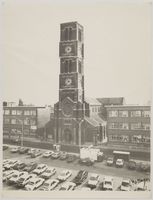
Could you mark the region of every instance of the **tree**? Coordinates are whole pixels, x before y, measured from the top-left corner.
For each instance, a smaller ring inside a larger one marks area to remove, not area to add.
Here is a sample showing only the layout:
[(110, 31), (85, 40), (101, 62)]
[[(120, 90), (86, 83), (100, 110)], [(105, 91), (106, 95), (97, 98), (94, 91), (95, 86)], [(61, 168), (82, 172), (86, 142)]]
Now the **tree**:
[(23, 102), (20, 98), (19, 101), (18, 106), (23, 106)]

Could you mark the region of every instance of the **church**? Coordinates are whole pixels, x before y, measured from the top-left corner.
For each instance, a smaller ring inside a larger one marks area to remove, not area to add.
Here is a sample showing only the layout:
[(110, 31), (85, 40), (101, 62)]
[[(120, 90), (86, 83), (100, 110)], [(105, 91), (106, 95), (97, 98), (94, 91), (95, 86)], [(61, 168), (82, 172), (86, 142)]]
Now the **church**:
[(101, 144), (107, 142), (106, 125), (106, 119), (100, 118), (101, 108), (101, 103), (96, 99), (90, 99), (85, 98), (84, 77), (84, 43), (83, 26), (76, 22), (70, 22), (66, 23), (62, 23), (60, 26), (60, 34), (59, 53), (60, 63), (59, 86), (59, 98), (58, 102), (54, 106), (54, 137), (55, 143), (67, 145), (67, 144), (80, 146), (86, 144), (95, 144), (93, 145)]

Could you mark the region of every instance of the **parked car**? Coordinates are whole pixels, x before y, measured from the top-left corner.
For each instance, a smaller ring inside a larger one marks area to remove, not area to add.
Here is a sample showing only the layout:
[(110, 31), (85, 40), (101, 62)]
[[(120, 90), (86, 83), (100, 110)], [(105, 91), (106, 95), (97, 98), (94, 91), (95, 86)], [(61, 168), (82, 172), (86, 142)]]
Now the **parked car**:
[(32, 153), (31, 154), (31, 158), (34, 158), (41, 155), (43, 153), (38, 149), (36, 150)]
[(22, 147), (17, 146), (19, 147), (12, 147), (10, 151), (12, 153), (17, 153), (20, 149)]
[(63, 184), (59, 190), (66, 191), (71, 191), (75, 189), (76, 185), (75, 183), (71, 182), (67, 182)]
[(16, 171), (12, 176), (11, 178), (7, 179), (7, 183), (10, 184), (16, 184), (20, 177), (24, 175), (28, 175), (28, 172), (22, 172)]
[(22, 146), (19, 150), (19, 153), (22, 154), (27, 153), (29, 150), (29, 148), (23, 147)]
[(129, 160), (128, 165), (128, 169), (133, 170), (135, 170), (137, 166), (136, 162), (132, 160)]
[(69, 155), (65, 152), (62, 152), (59, 159), (62, 160), (66, 160), (68, 156)]
[(114, 162), (114, 161), (112, 157), (108, 157), (107, 161), (106, 161), (108, 166), (112, 166)]
[(3, 182), (7, 180), (7, 178), (9, 178), (14, 174), (15, 170), (8, 170), (4, 172), (3, 173)]
[(43, 172), (47, 170), (47, 165), (45, 164), (38, 164), (37, 168), (33, 170), (32, 174), (33, 173), (39, 175), (43, 173)]
[(123, 167), (124, 165), (124, 160), (122, 159), (117, 159), (116, 162), (116, 167)]
[(106, 178), (105, 176), (101, 184), (101, 190), (109, 191), (113, 191), (113, 178), (108, 176)]
[(3, 145), (3, 150), (5, 150), (9, 148), (9, 146), (7, 145)]
[(99, 152), (97, 156), (97, 162), (102, 162), (104, 158), (104, 153), (103, 152)]
[(46, 151), (43, 155), (44, 158), (48, 158), (55, 152), (51, 151)]
[(97, 186), (99, 182), (99, 178), (100, 178), (98, 174), (91, 174), (91, 175), (87, 183), (87, 184), (90, 188), (94, 188), (97, 187)]
[(19, 161), (17, 160), (10, 160), (9, 162), (4, 165), (4, 167), (7, 171), (8, 170), (14, 167)]
[(25, 189), (29, 191), (31, 191), (35, 190), (41, 186), (44, 182), (45, 180), (41, 178), (32, 178), (29, 183), (25, 185)]
[(64, 181), (68, 179), (72, 174), (73, 173), (69, 170), (64, 170), (58, 175), (57, 179), (60, 181)]
[(56, 173), (56, 169), (51, 167), (48, 167), (50, 168), (46, 168), (48, 169), (40, 175), (41, 178), (48, 179)]
[(28, 164), (27, 165), (23, 170), (29, 172), (33, 171), (35, 168), (36, 170), (36, 168), (38, 164), (35, 162), (31, 162)]
[(9, 140), (13, 143), (18, 144), (21, 142), (21, 139), (19, 138), (12, 138)]
[(24, 162), (20, 161), (16, 163), (12, 168), (16, 170), (20, 170), (24, 168), (26, 165)]
[(30, 155), (35, 152), (36, 149), (32, 148), (28, 150), (27, 154)]
[(79, 185), (83, 183), (84, 181), (85, 180), (86, 180), (88, 176), (88, 172), (84, 170), (80, 170), (76, 176), (73, 180), (73, 182), (77, 185)]
[(132, 189), (132, 183), (130, 179), (123, 179), (121, 185), (120, 189), (122, 190), (120, 191), (131, 191)]
[(94, 161), (88, 158), (83, 158), (85, 159), (81, 159), (80, 158), (79, 163), (87, 166), (92, 166), (94, 163)]
[(69, 154), (67, 160), (68, 163), (73, 162), (76, 160), (76, 156), (71, 154)]
[(54, 152), (51, 156), (51, 158), (56, 159), (58, 159), (60, 156), (60, 152), (56, 151), (58, 152)]
[(35, 174), (25, 174), (19, 178), (17, 182), (16, 186), (21, 188), (22, 187), (23, 187), (31, 181), (31, 179), (35, 178), (38, 176)]
[(91, 188), (83, 186), (80, 190), (86, 192), (87, 191), (91, 191)]
[(150, 164), (148, 163), (143, 163), (143, 162), (139, 164), (139, 166), (138, 170), (141, 171), (146, 172), (150, 172)]
[(54, 189), (56, 186), (57, 188), (58, 183), (59, 185), (59, 180), (55, 179), (50, 179), (48, 180), (44, 183), (44, 185), (38, 190), (45, 191), (50, 191)]

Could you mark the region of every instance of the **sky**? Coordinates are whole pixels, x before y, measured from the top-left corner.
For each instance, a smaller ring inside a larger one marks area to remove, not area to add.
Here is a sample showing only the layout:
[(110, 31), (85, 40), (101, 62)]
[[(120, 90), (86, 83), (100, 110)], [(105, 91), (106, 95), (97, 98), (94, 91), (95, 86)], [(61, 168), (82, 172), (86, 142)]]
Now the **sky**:
[(60, 31), (60, 24), (65, 22), (78, 21), (84, 28), (84, 54), (85, 96), (94, 98), (107, 97), (125, 97), (126, 104), (144, 104), (151, 100), (151, 7), (149, 3), (77, 3), (65, 4), (49, 1), (15, 1), (7, 0), (3, 2), (2, 22), (3, 36), (1, 43), (3, 51), (2, 84), (2, 93), (4, 101), (13, 101), (17, 102), (20, 97), (25, 104), (33, 104), (38, 105), (53, 104), (58, 101), (59, 77), (60, 64), (59, 53)]

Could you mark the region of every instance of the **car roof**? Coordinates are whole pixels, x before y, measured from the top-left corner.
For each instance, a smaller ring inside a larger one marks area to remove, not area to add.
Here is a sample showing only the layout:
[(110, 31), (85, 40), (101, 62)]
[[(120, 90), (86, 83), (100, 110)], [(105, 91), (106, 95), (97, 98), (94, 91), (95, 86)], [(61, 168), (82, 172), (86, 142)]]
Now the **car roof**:
[(47, 164), (38, 164), (38, 168), (39, 167), (46, 165)]
[(49, 180), (45, 181), (45, 183), (49, 183), (56, 182), (60, 182), (56, 179), (47, 179)]
[(98, 174), (94, 173), (93, 173), (89, 176), (91, 177), (95, 177), (100, 176)]
[(65, 182), (62, 186), (62, 187), (65, 186), (65, 187), (70, 185), (74, 185), (75, 187), (76, 184), (72, 182), (68, 181), (70, 182)]
[(52, 170), (56, 168), (53, 167), (48, 167), (47, 170)]
[(126, 182), (129, 183), (130, 181), (130, 179), (123, 179), (122, 182)]
[(70, 170), (62, 170), (62, 173), (70, 172)]
[(112, 181), (113, 177), (109, 176), (106, 176), (104, 177), (105, 181)]
[(39, 179), (43, 179), (42, 178), (36, 177), (37, 178), (32, 178), (30, 182), (35, 182)]

